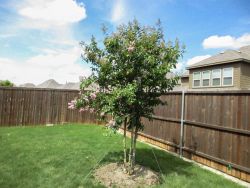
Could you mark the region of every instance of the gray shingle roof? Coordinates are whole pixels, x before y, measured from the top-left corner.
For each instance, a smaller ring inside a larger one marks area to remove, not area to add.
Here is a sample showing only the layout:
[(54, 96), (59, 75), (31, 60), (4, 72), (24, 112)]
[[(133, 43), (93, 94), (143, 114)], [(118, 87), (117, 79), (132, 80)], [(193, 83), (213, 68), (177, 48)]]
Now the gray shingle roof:
[(38, 88), (57, 88), (61, 86), (63, 84), (60, 84), (53, 79), (50, 79), (36, 86)]
[(78, 90), (80, 89), (80, 82), (72, 83), (74, 82), (69, 82), (65, 84), (58, 87), (56, 88), (61, 89), (70, 89), (75, 90), (73, 89)]
[(189, 77), (189, 70), (187, 70), (180, 76), (183, 77)]
[(31, 88), (35, 88), (36, 87), (35, 84), (31, 83), (27, 83), (19, 85), (19, 87), (24, 87)]
[(227, 50), (225, 51), (210, 57), (194, 64), (186, 68), (189, 69), (201, 67), (210, 66), (212, 65), (223, 64), (238, 61), (243, 61), (250, 62), (250, 45), (242, 47), (238, 50)]

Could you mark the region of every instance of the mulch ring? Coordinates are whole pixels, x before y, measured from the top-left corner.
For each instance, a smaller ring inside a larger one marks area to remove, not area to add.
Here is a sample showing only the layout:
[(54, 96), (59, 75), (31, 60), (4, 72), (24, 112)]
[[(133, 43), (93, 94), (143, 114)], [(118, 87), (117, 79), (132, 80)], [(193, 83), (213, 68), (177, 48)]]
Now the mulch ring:
[(105, 165), (104, 165), (95, 170), (94, 174), (93, 174), (96, 180), (100, 183), (107, 187), (128, 188), (126, 187), (132, 188), (143, 187), (147, 187), (155, 185), (160, 183), (160, 181), (159, 174), (155, 172), (148, 168), (138, 165), (135, 166), (135, 171), (133, 175), (129, 175), (123, 172), (123, 164), (117, 163), (110, 163)]

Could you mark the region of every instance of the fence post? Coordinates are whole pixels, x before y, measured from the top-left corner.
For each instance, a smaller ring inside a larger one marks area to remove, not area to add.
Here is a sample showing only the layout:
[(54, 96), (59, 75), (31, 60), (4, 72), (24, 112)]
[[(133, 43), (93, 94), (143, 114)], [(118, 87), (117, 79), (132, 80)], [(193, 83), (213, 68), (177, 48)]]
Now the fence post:
[(183, 89), (182, 93), (181, 112), (181, 122), (180, 137), (180, 145), (179, 143), (180, 148), (180, 152), (179, 154), (181, 158), (183, 154), (183, 138), (184, 122), (184, 116), (185, 100), (185, 92)]

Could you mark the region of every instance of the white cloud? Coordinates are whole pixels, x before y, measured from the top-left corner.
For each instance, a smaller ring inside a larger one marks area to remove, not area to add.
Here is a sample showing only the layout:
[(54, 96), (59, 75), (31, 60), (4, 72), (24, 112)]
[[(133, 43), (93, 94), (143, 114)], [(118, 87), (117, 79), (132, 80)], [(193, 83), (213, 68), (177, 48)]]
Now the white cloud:
[(45, 49), (43, 50), (48, 52), (47, 53), (46, 55), (39, 55), (29, 58), (27, 61), (28, 64), (38, 67), (44, 67), (59, 68), (63, 66), (72, 65), (79, 59), (80, 55), (81, 54), (80, 49), (75, 47), (75, 48), (65, 51), (57, 51), (53, 50), (49, 51), (51, 49)]
[(204, 49), (215, 48), (233, 48), (231, 49), (239, 48), (246, 45), (250, 45), (250, 33), (246, 33), (241, 36), (237, 38), (229, 35), (223, 36), (214, 35), (209, 37), (205, 39), (204, 39), (202, 44)]
[[(8, 58), (1, 58), (0, 56), (0, 65), (3, 64), (10, 64), (14, 62), (14, 61)], [(0, 69), (0, 71), (5, 71), (2, 69)]]
[(188, 59), (186, 64), (189, 66), (199, 62), (200, 61), (201, 61), (207, 58), (211, 57), (211, 55), (204, 55), (200, 56), (196, 56), (192, 58)]
[(46, 80), (50, 79), (54, 79), (60, 83), (71, 82), (79, 82), (79, 76), (87, 76), (91, 74), (90, 69), (79, 64), (77, 62), (79, 59), (81, 53), (79, 48), (73, 48), (68, 50), (62, 51), (51, 51), (47, 50), (48, 53), (44, 55), (38, 55), (30, 58), (23, 62), (19, 62), (6, 58), (0, 58), (0, 79), (6, 79), (10, 80), (16, 84), (20, 84), (29, 82), (30, 83), (38, 84)]
[(14, 34), (0, 34), (0, 38), (4, 38), (2, 39), (13, 37), (17, 35)]
[[(2, 58), (0, 56), (0, 80), (4, 79), (8, 79), (19, 85), (23, 83), (30, 82), (37, 84), (49, 79), (54, 79), (60, 83), (71, 82), (75, 82), (79, 81), (79, 76), (88, 76), (91, 72), (87, 65), (79, 65), (81, 51), (77, 40), (75, 39), (73, 29), (73, 23), (76, 23), (86, 18), (86, 10), (83, 3), (79, 3), (75, 0), (25, 0), (21, 1), (13, 1), (11, 8), (15, 8), (20, 17), (14, 19), (11, 29), (5, 26), (5, 32), (0, 35), (0, 40), (5, 40), (5, 38), (16, 36), (12, 32), (16, 32), (21, 38), (31, 51), (37, 55), (28, 56), (26, 60), (21, 61), (12, 59), (12, 57)], [(31, 35), (29, 29), (38, 29), (37, 33), (31, 32)], [(22, 52), (22, 48), (18, 51)]]
[(60, 38), (58, 39), (54, 39), (48, 40), (46, 41), (52, 44), (62, 45), (71, 46), (76, 46), (80, 43), (79, 42), (73, 39), (67, 39), (69, 38), (62, 39), (64, 38)]
[(126, 6), (124, 0), (115, 0), (113, 6), (111, 14), (111, 21), (114, 23), (119, 24), (126, 16)]
[(176, 68), (172, 70), (173, 72), (178, 73), (183, 71), (185, 67), (185, 62), (179, 62), (176, 64)]
[(40, 28), (38, 29), (44, 28), (48, 28), (62, 26), (78, 22), (86, 18), (87, 17), (86, 13), (86, 9), (82, 3), (78, 4), (76, 1), (72, 0), (40, 0), (34, 1), (30, 0), (26, 0), (25, 2), (18, 7), (18, 13), (24, 17), (26, 19), (23, 21), (24, 26), (34, 28)]

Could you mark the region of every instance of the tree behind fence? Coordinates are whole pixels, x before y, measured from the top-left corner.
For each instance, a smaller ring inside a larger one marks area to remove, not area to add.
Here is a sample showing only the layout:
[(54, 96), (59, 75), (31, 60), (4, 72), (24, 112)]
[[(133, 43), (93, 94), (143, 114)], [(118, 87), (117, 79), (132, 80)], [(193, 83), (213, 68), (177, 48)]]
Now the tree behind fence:
[[(159, 106), (155, 108), (155, 115), (153, 121), (143, 120), (145, 124), (145, 130), (140, 134), (153, 139), (171, 146), (173, 152), (179, 152), (181, 139), (183, 143), (183, 153), (185, 157), (191, 158), (192, 154), (196, 154), (200, 156), (222, 164), (229, 168), (231, 167), (247, 173), (250, 177), (250, 99), (250, 91), (229, 91), (225, 92), (188, 92), (185, 94), (184, 125), (183, 139), (180, 138), (180, 134), (182, 94), (181, 92), (172, 92), (166, 95), (160, 96), (169, 104), (166, 106)], [(27, 125), (33, 125), (53, 123), (57, 124), (70, 122), (87, 123), (98, 123), (95, 115), (88, 112), (79, 113), (78, 111), (68, 110), (68, 102), (78, 95), (79, 91), (75, 90), (36, 89), (30, 88), (6, 88), (2, 87), (0, 90), (0, 126)]]

